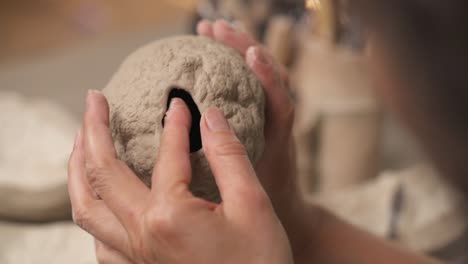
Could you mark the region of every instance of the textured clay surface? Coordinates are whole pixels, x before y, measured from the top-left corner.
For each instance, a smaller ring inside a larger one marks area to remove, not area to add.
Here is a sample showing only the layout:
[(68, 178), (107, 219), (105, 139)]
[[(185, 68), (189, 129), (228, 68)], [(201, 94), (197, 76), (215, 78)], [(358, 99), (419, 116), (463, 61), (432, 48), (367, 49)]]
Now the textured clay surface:
[[(151, 174), (156, 161), (163, 127), (162, 121), (167, 109), (169, 94), (177, 87), (189, 93), (201, 113), (211, 107), (217, 107), (222, 110), (237, 135), (246, 148), (251, 161), (254, 165), (263, 154), (264, 144), (264, 94), (261, 84), (245, 63), (244, 58), (234, 50), (206, 38), (191, 36), (180, 36), (154, 42), (138, 50), (127, 58), (103, 92), (109, 101), (112, 133), (119, 158), (127, 163), (134, 172), (149, 186), (151, 185)], [(192, 169), (191, 191), (197, 196), (213, 201), (219, 201), (219, 194), (203, 150), (201, 149), (191, 153)]]

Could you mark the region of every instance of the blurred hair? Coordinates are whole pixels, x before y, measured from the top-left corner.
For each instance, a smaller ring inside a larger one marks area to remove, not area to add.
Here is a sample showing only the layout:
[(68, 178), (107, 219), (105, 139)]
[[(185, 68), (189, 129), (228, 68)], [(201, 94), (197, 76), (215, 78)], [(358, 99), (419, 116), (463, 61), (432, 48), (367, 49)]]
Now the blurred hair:
[(429, 93), (435, 96), (431, 97), (434, 109), (439, 105), (447, 109), (442, 113), (451, 113), (452, 124), (460, 127), (467, 128), (468, 122), (457, 122), (462, 120), (468, 121), (468, 37), (468, 1), (464, 0), (386, 0), (357, 0), (360, 2), (359, 9), (363, 13), (368, 29), (376, 34), (381, 39), (380, 43), (387, 43), (386, 47), (402, 67), (400, 73), (413, 78), (423, 78), (431, 82), (424, 82), (430, 87), (414, 87), (415, 90), (420, 90), (422, 95)]
[(416, 129), (419, 136), (428, 149), (433, 158), (438, 161), (442, 171), (456, 178), (458, 184), (468, 193), (468, 174), (468, 148), (468, 1), (464, 0), (355, 0), (355, 11), (361, 15), (368, 31), (374, 37), (379, 39), (378, 43), (385, 47), (381, 47), (389, 57), (392, 74), (397, 74), (396, 78), (404, 82), (404, 86), (395, 89), (405, 89), (404, 94), (408, 96), (414, 105), (411, 109), (416, 111), (407, 115), (412, 115), (410, 126)]

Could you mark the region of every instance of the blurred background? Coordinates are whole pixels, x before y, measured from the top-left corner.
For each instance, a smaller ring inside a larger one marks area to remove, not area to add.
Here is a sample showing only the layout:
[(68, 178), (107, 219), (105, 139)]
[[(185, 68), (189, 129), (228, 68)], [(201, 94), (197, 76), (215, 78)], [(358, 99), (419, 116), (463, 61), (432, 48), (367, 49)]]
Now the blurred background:
[(298, 112), (294, 130), (298, 148), (298, 168), (301, 188), (308, 200), (322, 205), (352, 223), (376, 235), (396, 241), (413, 250), (432, 255), (452, 263), (468, 263), (465, 247), (468, 241), (467, 220), (459, 193), (443, 181), (425, 158), (416, 141), (382, 106), (374, 91), (365, 60), (367, 49), (361, 22), (351, 11), (352, 3), (346, 0), (191, 0), (165, 1), (137, 0), (133, 1), (113, 0), (2, 0), (0, 6), (0, 263), (95, 263), (93, 239), (72, 224), (66, 186), (66, 164), (84, 107), (84, 101), (87, 89), (103, 89), (124, 58), (140, 46), (160, 38), (180, 34), (193, 34), (196, 22), (203, 18), (210, 19), (225, 18), (241, 29), (249, 32), (266, 45), (274, 56), (289, 69)]

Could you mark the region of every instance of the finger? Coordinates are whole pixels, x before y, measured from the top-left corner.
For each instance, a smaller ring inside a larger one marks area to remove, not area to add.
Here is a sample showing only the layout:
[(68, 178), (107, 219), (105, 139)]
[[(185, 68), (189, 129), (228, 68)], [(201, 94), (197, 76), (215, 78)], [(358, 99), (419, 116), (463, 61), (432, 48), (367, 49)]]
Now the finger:
[(110, 123), (109, 116), (109, 107), (106, 99), (102, 93), (91, 89), (88, 93), (86, 101), (86, 110), (84, 118), (84, 125), (85, 147), (87, 158), (93, 158), (98, 159), (102, 158), (115, 159), (116, 155), (109, 127)]
[(250, 46), (246, 52), (246, 59), (248, 63), (255, 63), (255, 58), (261, 59), (261, 61), (268, 66), (270, 66), (271, 70), (274, 75), (278, 79), (279, 83), (283, 89), (289, 90), (289, 76), (287, 68), (282, 64), (276, 61), (276, 60), (270, 52), (264, 46), (260, 45), (253, 45), (255, 46)]
[(212, 23), (207, 20), (201, 20), (197, 25), (197, 32), (199, 35), (204, 36), (210, 38), (214, 38), (213, 26)]
[(76, 224), (86, 231), (119, 249), (124, 250), (128, 249), (126, 233), (119, 221), (117, 219), (101, 200), (97, 200), (94, 192), (87, 181), (86, 175), (83, 145), (84, 144), (81, 130), (77, 135), (75, 142), (74, 149), (70, 158), (68, 166), (68, 188), (72, 206), (73, 218)]
[(103, 200), (108, 207), (117, 217), (127, 230), (135, 226), (135, 222), (139, 221), (139, 216), (144, 209), (143, 206), (147, 200), (149, 194), (149, 190), (124, 163), (117, 159), (109, 126), (109, 111), (107, 101), (102, 93), (96, 91), (92, 91), (88, 93), (87, 102), (87, 108), (84, 119), (84, 139), (86, 171), (87, 177), (91, 187)]
[[(264, 87), (266, 100), (265, 116), (266, 120), (265, 125), (265, 149), (264, 154), (256, 165), (256, 171), (263, 185), (269, 193), (272, 198), (282, 197), (284, 196), (276, 191), (286, 189), (292, 184), (289, 176), (294, 175), (295, 156), (293, 151), (294, 147), (294, 143), (292, 139), (292, 129), (294, 118), (294, 104), (289, 95), (288, 87), (287, 72), (285, 68), (275, 63), (273, 58), (265, 49), (260, 46), (253, 46), (248, 49), (246, 56), (247, 63), (259, 79)], [(275, 200), (275, 205), (282, 201)]]
[(96, 239), (95, 238), (95, 243), (96, 257), (99, 264), (132, 264), (132, 262), (124, 255), (118, 251), (108, 246), (100, 241)]
[(261, 82), (265, 90), (266, 102), (266, 116), (267, 120), (266, 125), (266, 131), (267, 141), (270, 135), (275, 133), (281, 135), (281, 138), (285, 136), (280, 132), (285, 131), (289, 133), (292, 127), (294, 116), (294, 106), (288, 91), (285, 87), (284, 77), (282, 77), (279, 70), (279, 66), (275, 65), (273, 58), (261, 46), (252, 46), (247, 50), (246, 57), (247, 63), (254, 72)]
[(98, 195), (94, 191), (89, 184), (86, 176), (85, 163), (83, 135), (82, 129), (80, 129), (76, 136), (74, 145), (73, 150), (68, 163), (68, 189), (72, 203), (81, 201), (88, 202), (99, 199)]
[(213, 30), (214, 38), (218, 41), (224, 44), (237, 50), (244, 56), (246, 52), (249, 47), (257, 44), (255, 40), (250, 36), (246, 33), (238, 31), (232, 27), (229, 23), (224, 20), (217, 20), (213, 26)]
[(162, 136), (158, 158), (153, 174), (153, 191), (160, 192), (165, 194), (173, 192), (175, 187), (182, 187), (178, 190), (187, 191), (191, 178), (190, 147), (189, 134), (191, 126), (191, 116), (188, 108), (184, 101), (179, 98), (173, 98), (165, 119), (165, 125)]
[(215, 108), (211, 108), (204, 113), (201, 123), (201, 131), (204, 150), (219, 189), (225, 207), (232, 207), (240, 209), (245, 205), (245, 201), (258, 193), (259, 187), (259, 183), (244, 147), (230, 127), (227, 121), (221, 111)]
[(94, 202), (87, 204), (82, 203), (73, 205), (72, 209), (73, 215), (73, 221), (82, 229), (101, 241), (125, 254), (128, 256), (132, 256), (131, 245), (129, 235), (123, 226), (113, 213), (109, 210), (103, 201), (94, 201)]

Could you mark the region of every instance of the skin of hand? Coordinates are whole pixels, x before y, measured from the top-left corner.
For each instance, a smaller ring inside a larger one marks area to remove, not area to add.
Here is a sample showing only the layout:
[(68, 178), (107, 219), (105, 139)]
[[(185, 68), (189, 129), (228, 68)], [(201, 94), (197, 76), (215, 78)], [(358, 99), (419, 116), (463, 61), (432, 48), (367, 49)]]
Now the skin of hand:
[(256, 170), (259, 179), (270, 198), (277, 214), (284, 226), (289, 237), (295, 259), (300, 259), (311, 242), (310, 234), (315, 233), (323, 214), (322, 209), (312, 205), (306, 205), (298, 188), (296, 176), (296, 158), (295, 143), (293, 138), (292, 129), (295, 116), (295, 106), (290, 94), (288, 71), (284, 66), (276, 62), (266, 49), (246, 33), (238, 30), (226, 21), (222, 20), (211, 22), (205, 20), (198, 23), (197, 30), (199, 35), (211, 38), (238, 51), (245, 58), (248, 65), (262, 83), (266, 98), (266, 114), (265, 137), (266, 141), (264, 155), (257, 165)]
[(188, 188), (191, 178), (191, 168), (189, 148), (189, 135), (191, 120), (190, 111), (181, 99), (173, 99), (167, 115), (157, 162), (153, 174), (153, 187), (149, 190), (123, 162), (117, 159), (109, 126), (109, 111), (106, 98), (100, 92), (90, 91), (87, 98), (87, 108), (84, 119), (83, 129), (78, 133), (69, 164), (69, 189), (72, 205), (74, 222), (95, 237), (99, 263), (294, 263), (287, 236), (275, 212), (267, 195), (261, 185), (243, 147), (221, 112), (213, 107), (204, 113), (200, 124), (204, 150), (214, 175), (223, 200), (221, 204), (211, 203), (193, 196)]

